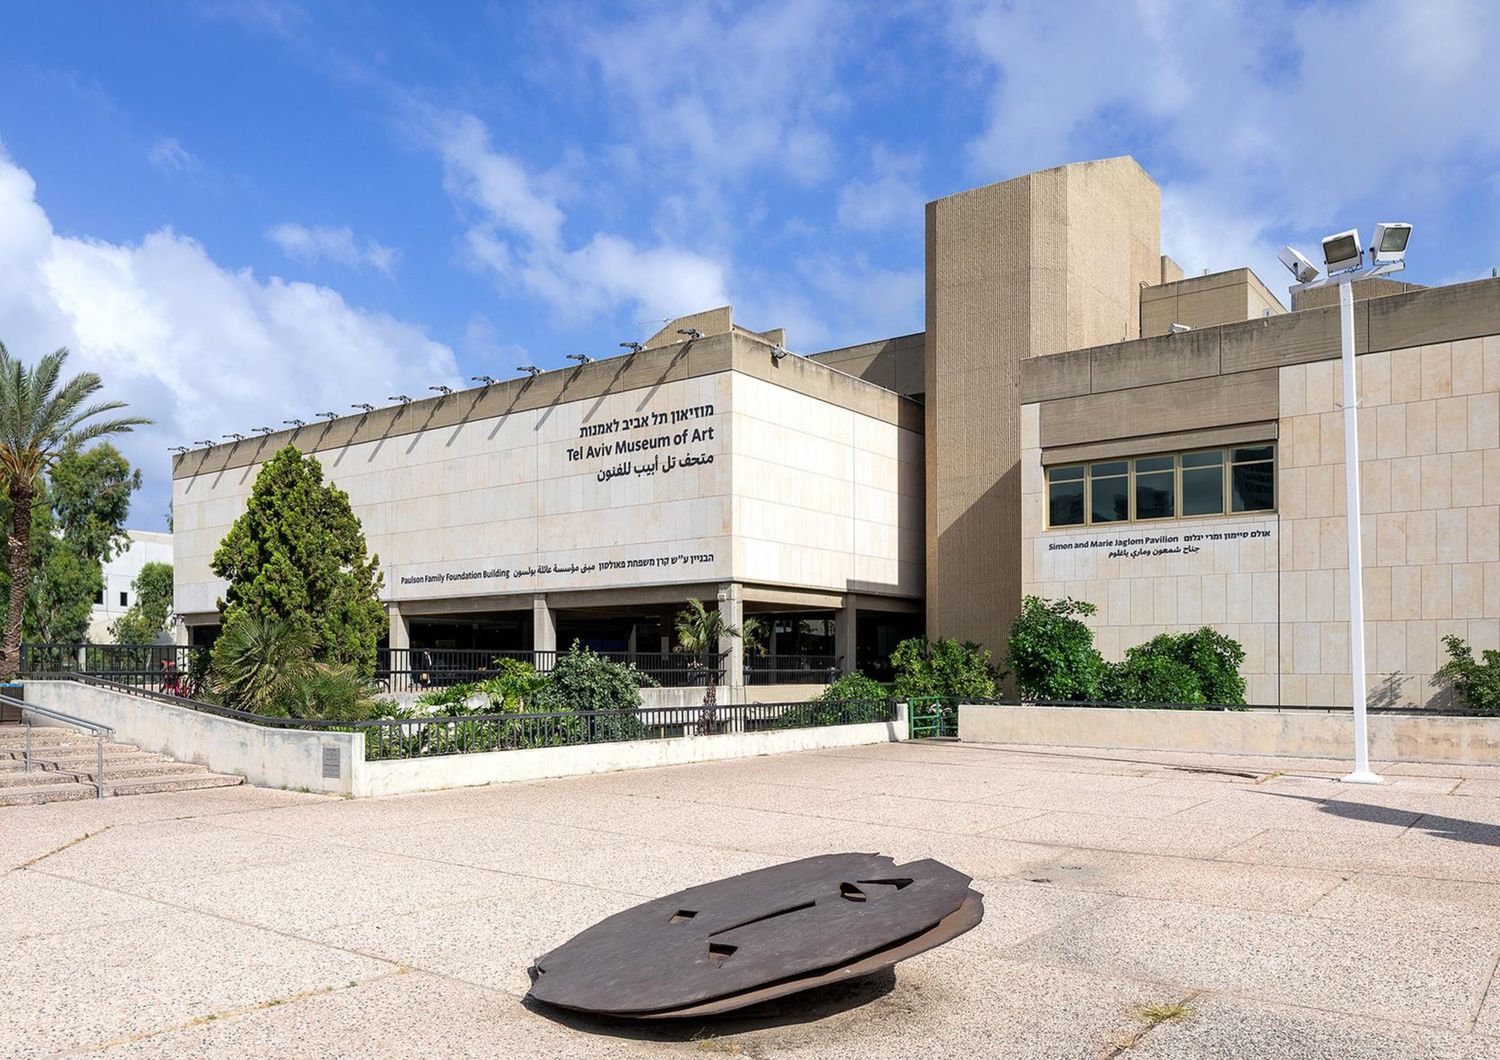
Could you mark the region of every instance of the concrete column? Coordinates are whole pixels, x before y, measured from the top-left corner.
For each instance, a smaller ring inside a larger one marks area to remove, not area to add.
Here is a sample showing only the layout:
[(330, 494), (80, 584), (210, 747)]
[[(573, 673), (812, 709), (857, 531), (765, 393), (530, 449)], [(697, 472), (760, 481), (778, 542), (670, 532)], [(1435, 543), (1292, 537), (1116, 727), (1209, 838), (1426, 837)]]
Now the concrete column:
[(660, 650), (664, 655), (672, 652), (676, 645), (676, 618), (682, 608), (677, 607), (663, 609), (660, 614), (661, 633), (660, 638)]
[(537, 652), (555, 652), (558, 646), (557, 642), (555, 617), (550, 608), (545, 594), (534, 594), (532, 608), (533, 622), (533, 650)]
[(835, 653), (841, 657), (840, 666), (840, 675), (848, 675), (854, 673), (856, 666), (856, 646), (858, 610), (856, 593), (846, 593), (843, 607), (835, 613)]
[(174, 616), (172, 622), (172, 643), (180, 647), (185, 647), (191, 644), (191, 629), (180, 616)]
[[(725, 661), (724, 686), (740, 690), (744, 685), (744, 652), (742, 638), (726, 637), (720, 640), (719, 651), (727, 654)], [(738, 583), (725, 583), (719, 587), (717, 597), (718, 608), (726, 623), (740, 629), (744, 620), (742, 586)]]
[(389, 625), (388, 644), (392, 651), (410, 650), (410, 634), (409, 621), (402, 613), (398, 604), (390, 603), (387, 607)]

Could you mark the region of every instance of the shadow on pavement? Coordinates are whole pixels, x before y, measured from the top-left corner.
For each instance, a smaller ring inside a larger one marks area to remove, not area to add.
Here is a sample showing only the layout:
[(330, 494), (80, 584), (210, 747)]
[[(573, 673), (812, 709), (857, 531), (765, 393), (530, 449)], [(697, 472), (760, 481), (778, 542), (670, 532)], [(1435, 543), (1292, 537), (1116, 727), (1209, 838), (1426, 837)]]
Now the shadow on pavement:
[(1321, 811), (1341, 818), (1422, 831), (1436, 838), (1488, 846), (1500, 847), (1500, 826), (1411, 810), (1402, 810), (1371, 804), (1267, 791), (1254, 791), (1258, 795), (1314, 803)]

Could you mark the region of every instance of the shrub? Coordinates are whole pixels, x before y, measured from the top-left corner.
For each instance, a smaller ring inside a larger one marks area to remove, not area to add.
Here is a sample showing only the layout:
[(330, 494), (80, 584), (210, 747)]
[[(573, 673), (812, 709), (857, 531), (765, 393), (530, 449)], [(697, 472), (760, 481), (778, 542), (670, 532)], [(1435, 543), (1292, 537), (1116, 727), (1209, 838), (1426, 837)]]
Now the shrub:
[(212, 648), (211, 685), (226, 706), (263, 715), (286, 716), (286, 701), (296, 681), (310, 671), (313, 640), (307, 628), (242, 612), (233, 615)]
[(352, 664), (336, 664), (314, 663), (292, 680), (281, 700), (281, 713), (294, 718), (319, 718), (338, 721), (356, 721), (371, 718), (379, 708), (374, 684)]
[(773, 724), (773, 728), (780, 729), (808, 727), (852, 722), (884, 720), (892, 690), (859, 672), (839, 678), (832, 683), (812, 702), (795, 706), (782, 713)]
[(863, 674), (858, 672), (841, 677), (833, 682), (815, 699), (819, 702), (830, 703), (840, 703), (854, 701), (870, 701), (881, 702), (890, 697), (891, 691), (886, 686)]
[(657, 683), (633, 666), (612, 661), (599, 655), (575, 641), (569, 651), (559, 657), (553, 670), (533, 695), (534, 709), (539, 712), (567, 711), (582, 712), (639, 709), (641, 705), (640, 688), (653, 686)]
[(1105, 660), (1094, 645), (1093, 631), (1080, 618), (1097, 612), (1093, 604), (1068, 598), (1054, 601), (1028, 595), (1007, 639), (1006, 664), (1015, 676), (1022, 698), (1037, 700), (1091, 700), (1099, 697), (1106, 670)]
[(1450, 659), (1438, 671), (1437, 676), (1449, 680), (1460, 699), (1467, 708), (1488, 716), (1500, 715), (1500, 652), (1488, 648), (1481, 653), (1480, 661), (1475, 660), (1472, 647), (1460, 637), (1449, 635), (1442, 638)]
[(496, 675), (480, 681), (460, 683), (428, 691), (416, 700), (417, 705), (428, 709), (422, 712), (428, 715), (446, 714), (450, 715), (512, 713), (530, 710), (538, 691), (547, 684), (547, 678), (539, 674), (531, 663), (511, 658), (499, 658), (494, 661)]
[(899, 699), (933, 696), (968, 699), (987, 699), (995, 696), (995, 678), (990, 652), (976, 644), (944, 637), (931, 643), (923, 636), (902, 641), (890, 658), (895, 673), (894, 694)]
[(1245, 683), (1238, 669), (1244, 658), (1244, 649), (1235, 641), (1207, 626), (1191, 633), (1161, 634), (1143, 644), (1128, 649), (1124, 662), (1108, 667), (1101, 685), (1101, 696), (1120, 702), (1228, 705), (1244, 705)]

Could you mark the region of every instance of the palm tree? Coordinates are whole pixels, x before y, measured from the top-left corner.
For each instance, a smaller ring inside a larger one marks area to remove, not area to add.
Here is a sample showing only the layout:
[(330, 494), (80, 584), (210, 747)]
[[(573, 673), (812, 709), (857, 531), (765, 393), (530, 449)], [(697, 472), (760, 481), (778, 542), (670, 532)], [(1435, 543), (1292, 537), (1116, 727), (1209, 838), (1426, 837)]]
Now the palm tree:
[(712, 732), (716, 703), (716, 687), (719, 667), (717, 657), (721, 640), (725, 638), (739, 638), (742, 634), (740, 629), (727, 621), (719, 610), (708, 610), (700, 600), (690, 599), (686, 608), (678, 614), (675, 625), (680, 648), (683, 652), (702, 660), (713, 654), (712, 660), (706, 663), (707, 685), (702, 712), (698, 724), (698, 733), (703, 736)]
[(65, 347), (43, 357), (34, 368), (27, 368), (0, 343), (0, 486), (12, 502), (12, 523), (8, 536), (11, 581), (9, 604), (0, 656), (0, 678), (13, 679), (19, 671), (25, 605), (31, 578), (31, 536), (32, 512), (43, 476), (62, 452), (81, 447), (100, 437), (132, 430), (151, 421), (140, 417), (95, 419), (126, 406), (118, 401), (84, 404), (103, 387), (98, 374), (83, 372), (58, 385), (68, 353)]

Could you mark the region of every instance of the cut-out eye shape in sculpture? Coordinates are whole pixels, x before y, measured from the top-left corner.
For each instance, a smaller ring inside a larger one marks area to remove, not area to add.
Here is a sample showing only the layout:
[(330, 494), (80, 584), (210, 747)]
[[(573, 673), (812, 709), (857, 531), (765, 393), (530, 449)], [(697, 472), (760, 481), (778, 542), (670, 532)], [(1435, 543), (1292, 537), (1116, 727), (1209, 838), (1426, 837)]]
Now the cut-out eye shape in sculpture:
[(721, 963), (730, 956), (735, 953), (738, 947), (731, 945), (720, 943), (710, 943), (708, 948), (711, 960)]
[(853, 902), (862, 902), (866, 901), (866, 893), (854, 884), (847, 882), (840, 883), (840, 894), (845, 900)]
[(859, 880), (858, 883), (862, 885), (875, 885), (893, 888), (896, 890), (901, 890), (909, 886), (913, 883), (913, 879), (908, 877), (902, 878), (881, 879)]
[(688, 910), (679, 910), (670, 916), (667, 923), (674, 924), (682, 923), (692, 919), (697, 916), (696, 911)]

